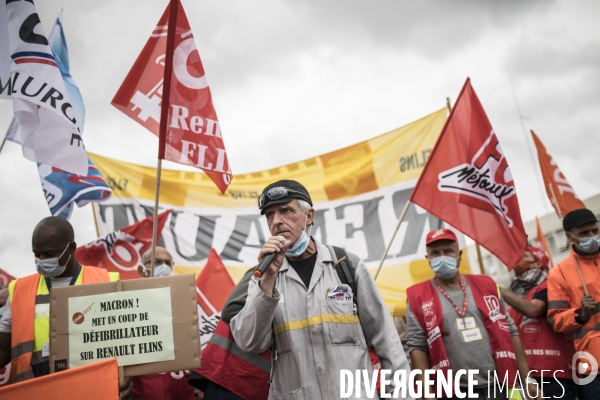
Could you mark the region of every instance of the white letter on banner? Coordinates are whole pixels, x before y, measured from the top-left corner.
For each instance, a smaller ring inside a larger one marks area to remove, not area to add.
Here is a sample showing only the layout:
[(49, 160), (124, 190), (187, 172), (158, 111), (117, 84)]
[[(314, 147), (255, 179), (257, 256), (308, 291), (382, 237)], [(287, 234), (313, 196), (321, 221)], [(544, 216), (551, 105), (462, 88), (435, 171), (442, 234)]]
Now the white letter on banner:
[[(187, 124), (185, 120), (188, 116), (189, 112), (187, 108), (182, 106), (172, 105), (172, 115), (170, 127), (175, 128), (180, 128), (184, 130), (189, 130)], [(181, 123), (181, 127), (179, 126), (178, 121)]]
[[(340, 398), (349, 398), (352, 394), (353, 380), (353, 376), (351, 371), (344, 369), (340, 370)], [(346, 381), (348, 383), (346, 386)]]
[(418, 375), (422, 374), (422, 370), (418, 369), (413, 369), (410, 373), (408, 383), (409, 396), (415, 398), (421, 398), (422, 396), (422, 381), (420, 380), (415, 381), (415, 376)]
[(454, 382), (455, 397), (460, 398), (464, 398), (466, 397), (466, 393), (461, 392), (460, 389), (460, 378), (462, 375), (466, 375), (466, 371), (463, 369), (461, 369), (456, 372)]
[(221, 134), (219, 122), (209, 119), (207, 119), (207, 127), (205, 133), (205, 135), (218, 137), (222, 137)]
[(386, 386), (390, 384), (391, 384), (391, 380), (387, 378), (390, 373), (391, 375), (391, 370), (389, 369), (381, 369), (380, 374), (380, 398), (391, 398), (391, 393), (386, 393)]
[(208, 170), (212, 170), (212, 163), (208, 163), (208, 165), (204, 165), (205, 163), (205, 158), (207, 147), (208, 146), (202, 145), (198, 145), (199, 149), (197, 166), (200, 168)]
[(189, 164), (190, 162), (188, 158), (193, 157), (196, 144), (192, 142), (184, 140), (181, 140), (182, 144), (181, 156), (179, 162)]
[(223, 149), (217, 148), (217, 153), (218, 153), (216, 165), (214, 171), (217, 172), (225, 173), (227, 171), (224, 171), (223, 166), (224, 168), (225, 150)]
[(197, 116), (192, 116), (190, 120), (190, 128), (194, 133), (198, 134), (202, 133), (202, 128), (204, 124), (203, 120), (201, 117)]

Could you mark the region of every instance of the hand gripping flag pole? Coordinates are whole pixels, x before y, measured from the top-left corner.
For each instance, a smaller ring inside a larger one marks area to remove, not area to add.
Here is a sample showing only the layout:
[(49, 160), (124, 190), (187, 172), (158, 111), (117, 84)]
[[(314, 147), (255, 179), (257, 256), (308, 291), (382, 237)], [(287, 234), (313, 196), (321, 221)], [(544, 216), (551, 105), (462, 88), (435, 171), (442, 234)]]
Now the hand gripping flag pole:
[(178, 7), (178, 0), (170, 0), (170, 7), (167, 34), (167, 45), (165, 59), (163, 93), (161, 105), (159, 140), (158, 161), (156, 179), (156, 187), (155, 202), (153, 222), (152, 248), (151, 255), (151, 267), (150, 276), (154, 276), (155, 262), (155, 256), (157, 239), (158, 217), (162, 161), (165, 157), (165, 148), (167, 124), (168, 112), (170, 100), (170, 90), (173, 65), (173, 58)]

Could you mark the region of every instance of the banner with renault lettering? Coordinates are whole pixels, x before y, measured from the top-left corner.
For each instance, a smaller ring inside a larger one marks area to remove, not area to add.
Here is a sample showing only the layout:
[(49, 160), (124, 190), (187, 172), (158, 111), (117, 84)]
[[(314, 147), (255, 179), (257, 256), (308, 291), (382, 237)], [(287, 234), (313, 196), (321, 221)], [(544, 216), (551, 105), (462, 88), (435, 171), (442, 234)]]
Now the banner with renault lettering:
[[(312, 235), (323, 243), (341, 246), (359, 255), (374, 273), (392, 235), (400, 215), (446, 120), (446, 110), (442, 109), (417, 121), (366, 141), (333, 152), (265, 171), (238, 175), (223, 195), (217, 192), (207, 174), (185, 171), (163, 170), (160, 209), (174, 209), (162, 232), (163, 243), (173, 256), (177, 273), (199, 272), (206, 263), (211, 247), (216, 250), (234, 280), (238, 281), (248, 268), (257, 264), (259, 250), (270, 234), (265, 219), (259, 212), (256, 199), (266, 185), (280, 179), (294, 179), (304, 184), (310, 192), (316, 212)], [(443, 222), (412, 203), (377, 280), (378, 285), (393, 316), (405, 315), (405, 288), (433, 276), (425, 257), (425, 237), (428, 231), (442, 227)], [(101, 236), (105, 235), (153, 214), (155, 169), (118, 161), (96, 155), (89, 156), (113, 189), (113, 197), (95, 207)], [(468, 257), (462, 256), (461, 272), (469, 272)], [(466, 248), (464, 237), (457, 232), (462, 249)]]

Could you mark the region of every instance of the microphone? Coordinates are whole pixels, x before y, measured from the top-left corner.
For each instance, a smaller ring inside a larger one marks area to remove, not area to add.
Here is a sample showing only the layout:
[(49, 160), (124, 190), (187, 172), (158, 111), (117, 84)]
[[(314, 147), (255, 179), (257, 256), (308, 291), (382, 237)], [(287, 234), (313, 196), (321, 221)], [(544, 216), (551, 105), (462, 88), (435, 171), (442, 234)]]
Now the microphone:
[[(262, 277), (262, 276), (266, 270), (272, 263), (275, 258), (279, 253), (278, 252), (274, 252), (268, 254), (264, 256), (254, 271), (253, 274), (258, 278)], [(280, 236), (279, 237), (282, 245), (285, 241), (285, 238)]]

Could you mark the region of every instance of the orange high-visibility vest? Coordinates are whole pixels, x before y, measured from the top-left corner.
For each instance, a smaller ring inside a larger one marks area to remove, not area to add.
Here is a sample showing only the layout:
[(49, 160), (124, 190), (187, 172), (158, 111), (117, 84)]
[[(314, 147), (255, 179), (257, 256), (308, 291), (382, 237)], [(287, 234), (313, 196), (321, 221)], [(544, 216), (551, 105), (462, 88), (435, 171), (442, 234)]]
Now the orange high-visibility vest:
[[(40, 284), (40, 279), (44, 279), (42, 275), (38, 274), (34, 274), (26, 277), (17, 279), (14, 285), (10, 302), (12, 318), (11, 329), (11, 365), (10, 382), (14, 383), (34, 378), (34, 376), (31, 365), (35, 335), (34, 324), (37, 292)], [(75, 284), (91, 284), (95, 283), (108, 282), (112, 280), (107, 270), (100, 268), (83, 266), (80, 273), (81, 277)], [(49, 302), (47, 298), (45, 302)]]

